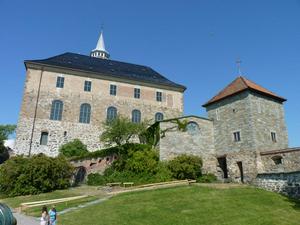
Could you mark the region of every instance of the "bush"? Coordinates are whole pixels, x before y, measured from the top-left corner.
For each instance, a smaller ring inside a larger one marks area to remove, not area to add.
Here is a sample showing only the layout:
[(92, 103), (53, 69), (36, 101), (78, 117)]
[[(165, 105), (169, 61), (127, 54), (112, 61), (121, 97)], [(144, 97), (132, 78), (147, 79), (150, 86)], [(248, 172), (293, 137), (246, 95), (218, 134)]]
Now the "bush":
[(85, 145), (78, 139), (74, 139), (74, 140), (61, 146), (59, 150), (60, 154), (61, 154), (67, 157), (80, 156), (82, 156), (89, 152), (88, 151), (86, 145)]
[(107, 182), (105, 176), (98, 174), (89, 174), (87, 178), (87, 184), (89, 185), (96, 186), (101, 185), (105, 185)]
[(6, 195), (11, 196), (25, 195), (32, 194), (37, 194), (52, 191), (58, 189), (64, 189), (70, 187), (70, 179), (72, 175), (73, 168), (69, 162), (63, 157), (54, 158), (48, 157), (42, 154), (33, 156), (32, 158), (26, 158), (22, 156), (17, 156), (10, 159), (0, 166), (0, 192)]
[(128, 157), (126, 161), (125, 170), (133, 172), (137, 174), (139, 173), (143, 173), (154, 174), (157, 170), (158, 165), (159, 161), (159, 156), (157, 151), (152, 149), (151, 150), (139, 151), (130, 151)]
[(209, 173), (207, 174), (205, 174), (197, 178), (197, 182), (202, 183), (212, 183), (217, 181), (217, 177), (213, 174)]
[(169, 161), (168, 166), (172, 174), (173, 178), (178, 179), (195, 179), (201, 175), (202, 161), (201, 157), (183, 154), (174, 158), (173, 160)]

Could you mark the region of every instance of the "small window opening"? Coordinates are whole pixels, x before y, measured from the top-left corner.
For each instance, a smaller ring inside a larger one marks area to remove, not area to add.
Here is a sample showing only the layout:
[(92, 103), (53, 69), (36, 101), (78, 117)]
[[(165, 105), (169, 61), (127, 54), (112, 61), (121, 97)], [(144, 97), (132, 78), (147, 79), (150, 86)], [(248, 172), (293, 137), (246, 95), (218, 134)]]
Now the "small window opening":
[(272, 159), (275, 165), (278, 165), (282, 164), (282, 157), (280, 156), (276, 156), (272, 157)]
[(41, 135), (40, 141), (40, 145), (47, 145), (48, 141), (48, 132), (42, 132)]
[(240, 132), (235, 132), (233, 133), (234, 137), (234, 141), (237, 142), (241, 141)]

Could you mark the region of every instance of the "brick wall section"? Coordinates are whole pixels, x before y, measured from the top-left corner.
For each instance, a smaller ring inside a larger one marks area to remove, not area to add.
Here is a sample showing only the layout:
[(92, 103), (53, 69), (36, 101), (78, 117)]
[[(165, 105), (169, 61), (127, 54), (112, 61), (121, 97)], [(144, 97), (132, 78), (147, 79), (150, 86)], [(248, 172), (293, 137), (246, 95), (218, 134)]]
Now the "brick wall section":
[[(32, 153), (34, 154), (42, 152), (52, 156), (57, 155), (59, 146), (75, 138), (81, 139), (88, 147), (91, 151), (99, 149), (102, 145), (99, 141), (99, 137), (103, 129), (103, 123), (106, 118), (106, 111), (109, 106), (113, 106), (117, 108), (119, 114), (131, 118), (131, 113), (133, 109), (140, 109), (142, 116), (142, 120), (146, 120), (153, 121), (156, 112), (162, 112), (165, 118), (169, 118), (182, 116), (183, 108), (183, 93), (171, 90), (159, 89), (152, 87), (140, 86), (124, 83), (80, 76), (69, 74), (62, 74), (54, 72), (37, 70), (28, 68), (27, 71), (24, 94), (18, 123), (15, 150), (17, 154), (27, 154), (29, 150), (33, 120), (38, 93), (39, 81), (42, 73), (42, 77), (40, 90), (33, 138)], [(64, 104), (63, 108), (62, 121), (53, 121), (49, 120), (52, 100), (62, 100)], [(80, 105), (88, 102), (91, 106), (91, 119), (90, 124), (83, 124), (79, 123)], [(49, 132), (48, 146), (40, 146), (40, 138), (42, 130)], [(56, 82), (57, 76), (65, 76), (64, 88), (56, 88)], [(117, 96), (111, 96), (109, 93), (109, 87), (111, 83), (117, 85)], [(84, 80), (92, 81), (92, 88), (91, 92), (84, 92)], [(141, 89), (141, 98), (136, 100), (133, 96), (135, 86)], [(156, 91), (163, 91), (163, 102), (157, 102), (156, 100)], [(64, 134), (65, 130), (67, 133), (66, 137)]]
[(299, 198), (300, 200), (300, 171), (296, 171), (298, 172), (282, 173), (270, 173), (258, 174), (257, 178), (255, 180), (254, 184), (259, 187), (267, 190), (280, 193), (294, 198)]

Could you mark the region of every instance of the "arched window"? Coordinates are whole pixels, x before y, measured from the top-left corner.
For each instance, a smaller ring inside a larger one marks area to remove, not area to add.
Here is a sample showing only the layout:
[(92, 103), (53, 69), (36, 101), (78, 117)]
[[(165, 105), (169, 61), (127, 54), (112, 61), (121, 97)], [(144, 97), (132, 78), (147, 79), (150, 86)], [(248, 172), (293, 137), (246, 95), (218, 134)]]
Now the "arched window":
[(158, 112), (155, 114), (155, 121), (162, 121), (164, 117), (162, 113)]
[(198, 123), (194, 122), (195, 121), (192, 121), (188, 122), (188, 123), (186, 127), (187, 132), (192, 135), (195, 135), (199, 133), (200, 131), (200, 129)]
[(280, 156), (276, 156), (272, 157), (272, 159), (275, 165), (278, 165), (282, 164), (282, 157)]
[(50, 120), (60, 120), (62, 119), (63, 103), (62, 101), (58, 100), (54, 100), (52, 103), (50, 118)]
[(141, 121), (141, 112), (140, 111), (135, 109), (135, 110), (132, 111), (132, 122), (135, 123), (140, 123)]
[(117, 109), (115, 107), (111, 106), (109, 108), (108, 106), (107, 113), (107, 121), (109, 121), (113, 120), (117, 118)]
[(81, 105), (80, 108), (80, 113), (79, 122), (82, 123), (90, 123), (90, 120), (91, 108), (90, 104), (85, 103)]

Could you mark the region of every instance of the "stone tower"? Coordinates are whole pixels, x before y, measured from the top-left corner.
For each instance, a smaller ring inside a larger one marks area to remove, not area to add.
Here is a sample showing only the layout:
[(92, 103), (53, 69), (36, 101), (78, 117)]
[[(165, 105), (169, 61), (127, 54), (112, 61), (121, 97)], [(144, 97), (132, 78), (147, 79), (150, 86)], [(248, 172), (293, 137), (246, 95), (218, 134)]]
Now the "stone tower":
[[(257, 171), (260, 171), (261, 167), (259, 151), (283, 149), (288, 147), (288, 139), (283, 106), (285, 99), (252, 82), (245, 78), (240, 76), (204, 105), (207, 111), (209, 119), (213, 119), (214, 129), (214, 134), (216, 154), (219, 161), (220, 167), (223, 171), (224, 178), (229, 177), (233, 179), (236, 177), (246, 179), (254, 176)], [(231, 170), (231, 174), (227, 173)]]

